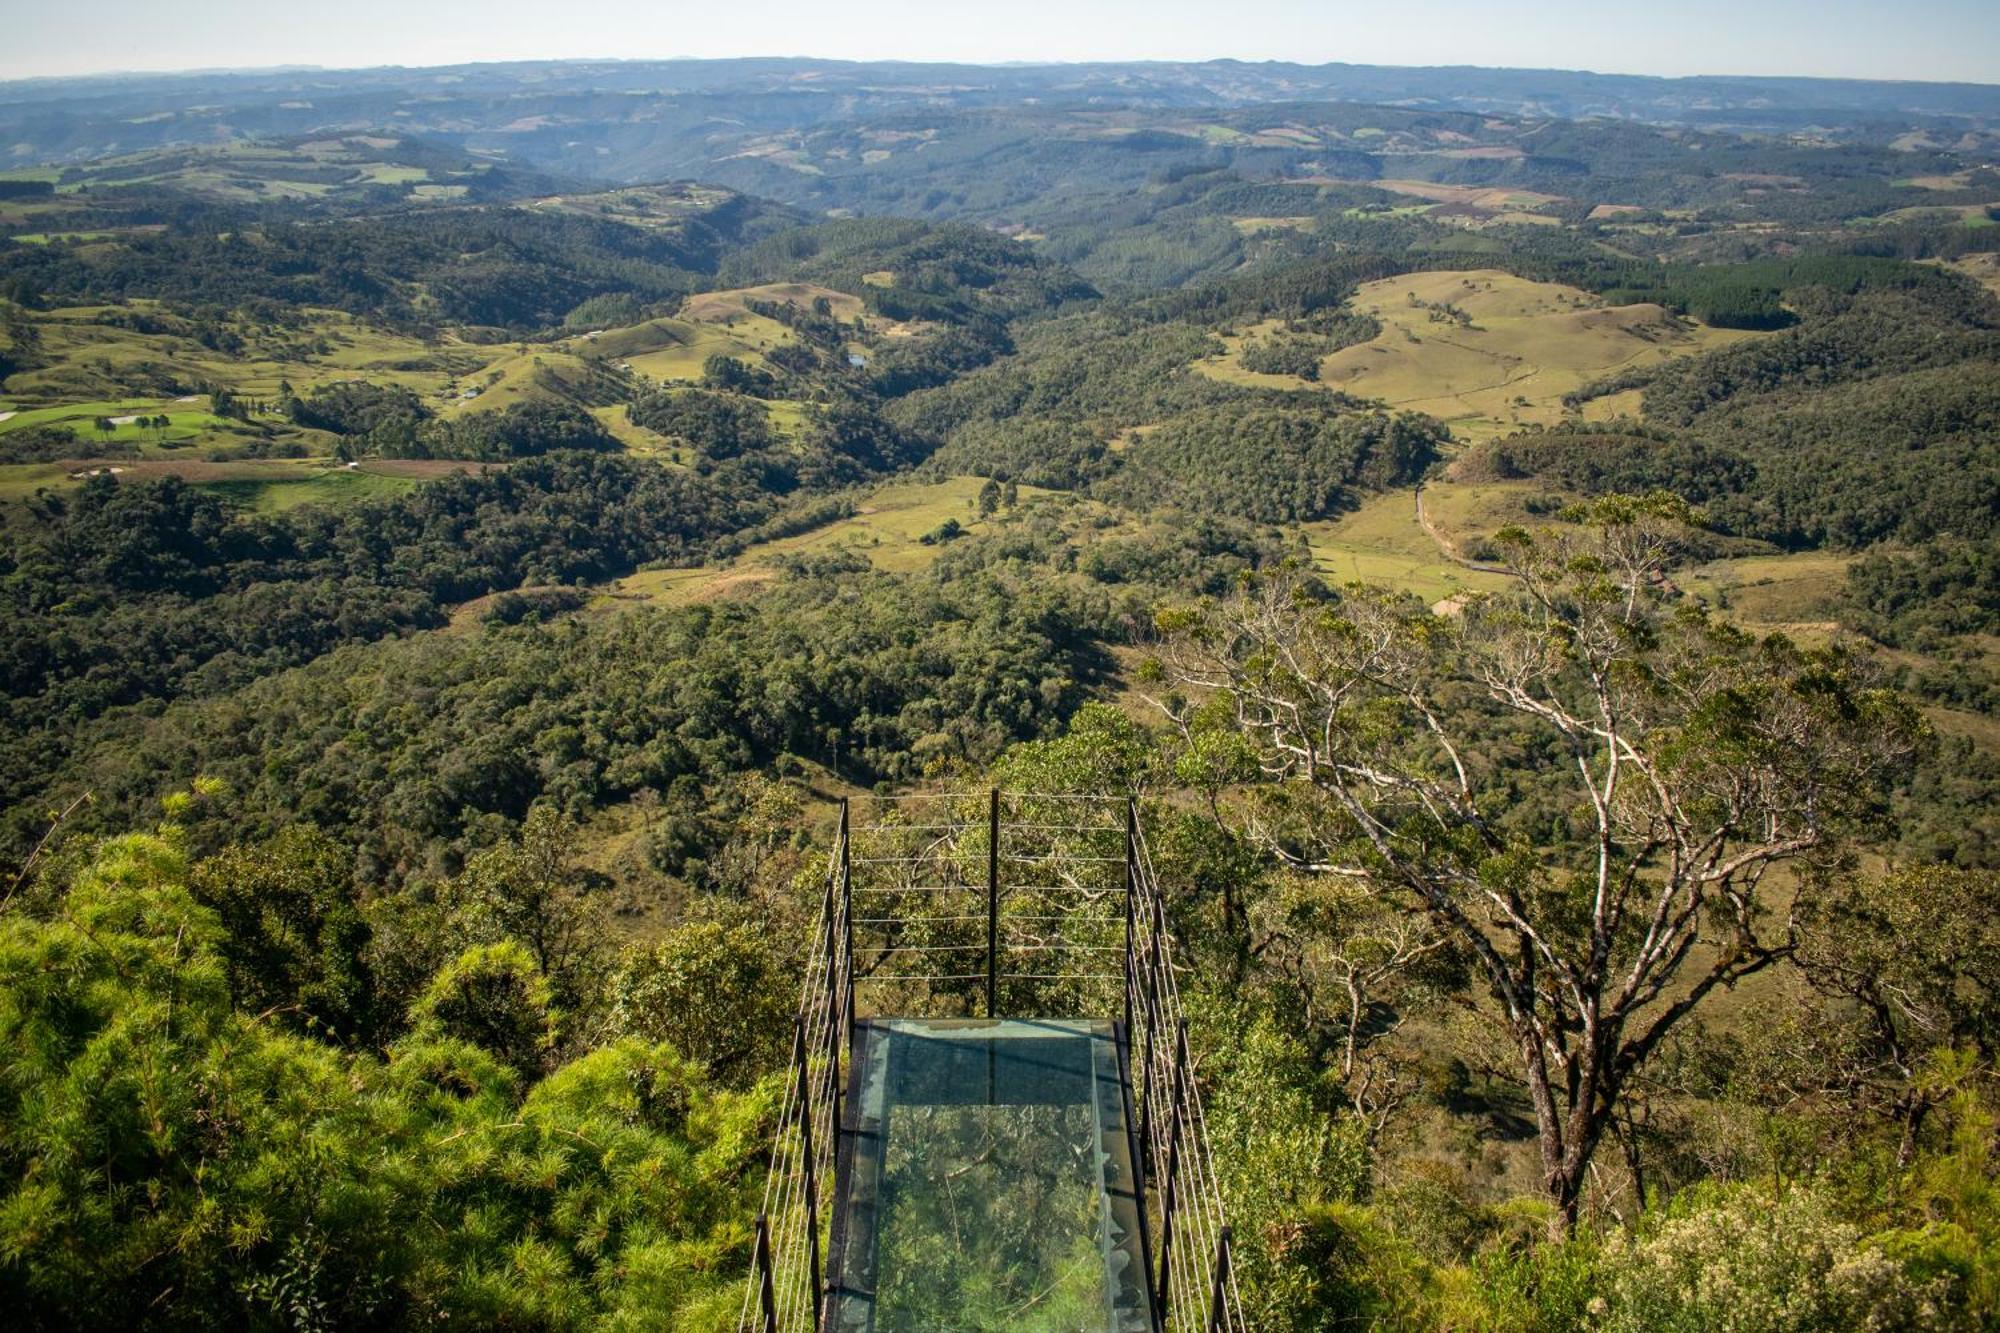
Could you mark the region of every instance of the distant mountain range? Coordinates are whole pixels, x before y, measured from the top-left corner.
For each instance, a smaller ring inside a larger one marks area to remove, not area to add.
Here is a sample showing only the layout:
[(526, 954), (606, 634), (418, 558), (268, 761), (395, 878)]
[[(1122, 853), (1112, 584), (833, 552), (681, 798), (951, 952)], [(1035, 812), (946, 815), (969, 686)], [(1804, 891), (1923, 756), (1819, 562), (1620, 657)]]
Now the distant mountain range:
[(308, 69), (105, 76), (0, 82), (0, 167), (81, 161), (121, 152), (239, 138), (392, 128), (574, 174), (629, 181), (728, 157), (730, 145), (847, 122), (1008, 108), (1226, 109), (1285, 103), (1371, 103), (1411, 109), (1555, 119), (1605, 118), (1706, 129), (1880, 144), (1913, 134), (1940, 148), (2000, 130), (2000, 86), (1762, 77), (1660, 78), (1570, 71), (1229, 62), (993, 66), (796, 59), (739, 59), (708, 61), (566, 61), (333, 71)]

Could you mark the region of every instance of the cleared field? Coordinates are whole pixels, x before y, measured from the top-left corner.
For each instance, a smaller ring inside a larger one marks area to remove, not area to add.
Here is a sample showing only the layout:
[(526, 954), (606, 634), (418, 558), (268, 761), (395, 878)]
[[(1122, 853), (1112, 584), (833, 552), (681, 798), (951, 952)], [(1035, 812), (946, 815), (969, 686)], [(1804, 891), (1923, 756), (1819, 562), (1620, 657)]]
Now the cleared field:
[[(62, 168), (47, 169), (46, 174), (6, 172), (6, 179), (44, 179), (56, 182), (62, 195), (85, 190), (103, 192), (133, 185), (164, 186), (234, 203), (353, 195), (382, 186), (436, 189), (429, 169), (389, 161), (401, 141), (391, 136), (327, 137), (290, 145), (266, 140), (236, 140), (190, 146), (154, 148)], [(448, 172), (449, 177), (475, 174), (490, 168), (476, 163), (465, 172)]]
[(455, 377), (478, 371), (512, 349), (474, 346), (448, 338), (432, 343), (376, 329), (338, 311), (308, 310), (300, 328), (274, 329), (239, 322), (231, 328), (244, 342), (237, 353), (218, 352), (183, 332), (142, 332), (123, 324), (156, 320), (172, 328), (156, 305), (138, 301), (126, 306), (72, 307), (33, 313), (42, 367), (19, 372), (8, 379), (9, 407), (43, 407), (127, 399), (138, 384), (162, 380), (220, 385), (244, 397), (274, 399), (285, 382), (302, 393), (318, 385), (359, 377), (429, 395), (440, 394)]
[(865, 308), (860, 298), (826, 287), (808, 283), (773, 283), (757, 286), (699, 294), (689, 297), (680, 312), (681, 318), (702, 322), (724, 322), (732, 318), (751, 317), (750, 303), (789, 305), (809, 311), (815, 302), (823, 299), (828, 303), (832, 317), (847, 322), (864, 314)]
[(144, 459), (107, 461), (73, 460), (51, 463), (0, 465), (0, 502), (14, 503), (27, 499), (41, 489), (62, 490), (77, 486), (94, 473), (107, 472), (125, 482), (175, 476), (241, 506), (261, 512), (275, 512), (309, 503), (339, 504), (405, 492), (422, 480), (465, 465), (424, 461), (416, 465), (433, 471), (415, 471), (407, 464), (376, 462), (350, 467), (330, 465), (324, 460), (243, 460), (222, 463), (188, 459)]
[[(941, 482), (888, 485), (869, 495), (854, 515), (813, 531), (753, 546), (730, 565), (640, 572), (616, 582), (609, 597), (661, 605), (684, 605), (727, 597), (778, 577), (773, 560), (787, 556), (849, 552), (865, 556), (876, 569), (904, 573), (925, 569), (945, 549), (943, 545), (925, 546), (920, 539), (952, 518), (973, 532), (990, 523), (977, 517), (977, 494), (986, 481), (978, 477), (953, 477)], [(1026, 486), (1018, 488), (1022, 505), (1049, 492)]]
[(531, 201), (528, 206), (547, 211), (574, 213), (650, 228), (675, 228), (731, 199), (731, 193), (717, 188), (685, 183), (670, 183), (626, 188), (590, 194), (553, 196)]
[[(1413, 593), (1435, 607), (1465, 594), (1503, 589), (1511, 583), (1509, 576), (1465, 568), (1449, 559), (1418, 521), (1413, 493), (1406, 490), (1373, 497), (1356, 511), (1337, 520), (1299, 525), (1320, 573), (1337, 582), (1359, 581), (1390, 586)], [(1434, 487), (1426, 487), (1428, 500)]]
[(7, 239), (20, 244), (43, 246), (57, 240), (90, 241), (109, 239), (117, 233), (106, 231), (60, 231), (37, 233), (18, 233)]
[(459, 416), (480, 412), (499, 411), (525, 401), (553, 398), (572, 398), (591, 378), (591, 370), (581, 357), (552, 347), (532, 346), (500, 356), (458, 391), (458, 395), (444, 415)]
[(735, 357), (762, 367), (764, 350), (793, 340), (790, 330), (764, 317), (745, 314), (729, 326), (668, 317), (569, 340), (562, 347), (609, 358), (655, 380), (692, 382), (701, 379), (704, 362), (714, 354)]
[[(1329, 177), (1307, 177), (1291, 183), (1348, 185), (1361, 186), (1444, 204), (1456, 205), (1496, 213), (1512, 211), (1531, 211), (1551, 203), (1564, 202), (1563, 196), (1521, 189), (1453, 185), (1436, 182), (1404, 179), (1346, 180)], [(1468, 150), (1458, 155), (1469, 156), (1480, 155), (1478, 150)]]
[(1311, 230), (1319, 220), (1311, 216), (1250, 216), (1231, 219), (1233, 226), (1244, 235), (1255, 235), (1262, 232), (1277, 230)]
[[(182, 444), (212, 433), (242, 430), (241, 423), (220, 417), (183, 399), (125, 398), (78, 402), (45, 407), (18, 406), (12, 401), (0, 401), (0, 435), (35, 426), (57, 426), (74, 431), (81, 447), (93, 442), (149, 444), (161, 442)], [(157, 429), (149, 423), (158, 416), (167, 416), (168, 425)], [(108, 421), (112, 427), (108, 432), (95, 428), (98, 421)]]
[(1716, 561), (1687, 571), (1676, 579), (1684, 591), (1696, 596), (1746, 630), (1762, 634), (1782, 632), (1805, 643), (1823, 642), (1837, 633), (1836, 603), (1853, 557), (1829, 552), (1805, 552), (1790, 554), (1761, 555)]
[[(1512, 584), (1511, 575), (1466, 567), (1451, 558), (1478, 554), (1482, 541), (1504, 525), (1519, 524), (1532, 530), (1551, 525), (1554, 519), (1529, 513), (1525, 501), (1546, 492), (1529, 482), (1479, 483), (1432, 482), (1423, 487), (1423, 525), (1410, 490), (1375, 496), (1354, 513), (1333, 521), (1299, 525), (1321, 573), (1332, 579), (1383, 584), (1412, 592), (1437, 608), (1463, 593), (1504, 590)], [(1758, 634), (1783, 633), (1802, 643), (1821, 644), (1838, 634), (1837, 605), (1852, 556), (1823, 552), (1745, 556), (1711, 562), (1675, 574), (1675, 586), (1743, 629)]]
[(1966, 255), (1949, 262), (1947, 266), (1967, 274), (2000, 296), (2000, 253), (1989, 252)]
[(278, 474), (241, 477), (201, 483), (201, 488), (215, 493), (237, 505), (263, 513), (275, 513), (308, 504), (337, 505), (403, 494), (420, 483), (415, 477), (393, 475), (358, 468), (334, 467), (294, 468), (295, 475)]
[[(1341, 350), (1322, 361), (1319, 383), (1396, 407), (1425, 412), (1445, 420), (1461, 438), (1483, 439), (1528, 423), (1553, 424), (1564, 417), (1563, 396), (1590, 381), (1629, 366), (1687, 355), (1757, 335), (1709, 328), (1677, 319), (1656, 304), (1608, 307), (1582, 289), (1525, 280), (1494, 270), (1416, 273), (1362, 286), (1352, 306), (1381, 320), (1383, 331), (1370, 342)], [(1236, 364), (1242, 340), (1234, 340), (1226, 354), (1196, 363), (1201, 372), (1239, 382), (1298, 387), (1307, 382), (1290, 376), (1251, 375)]]

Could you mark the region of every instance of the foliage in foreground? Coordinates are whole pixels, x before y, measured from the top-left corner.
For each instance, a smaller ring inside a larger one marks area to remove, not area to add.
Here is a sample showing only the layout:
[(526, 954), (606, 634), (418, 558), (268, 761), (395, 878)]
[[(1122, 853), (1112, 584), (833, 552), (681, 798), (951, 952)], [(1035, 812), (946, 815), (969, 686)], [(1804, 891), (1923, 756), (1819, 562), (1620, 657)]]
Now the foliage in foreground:
[(25, 1327), (396, 1328), (442, 1323), (533, 1328), (707, 1326), (735, 1295), (756, 1158), (767, 1130), (763, 1095), (720, 1091), (669, 1045), (617, 1038), (544, 1074), (541, 1056), (562, 1019), (531, 953), (514, 940), (473, 948), (440, 970), (413, 1007), (406, 1029), (378, 1053), (290, 1031), (282, 1004), (256, 1012), (232, 1005), (232, 942), (218, 914), (197, 900), (177, 830), (104, 842), (57, 892), (10, 906), (0, 933), (0, 1294)]

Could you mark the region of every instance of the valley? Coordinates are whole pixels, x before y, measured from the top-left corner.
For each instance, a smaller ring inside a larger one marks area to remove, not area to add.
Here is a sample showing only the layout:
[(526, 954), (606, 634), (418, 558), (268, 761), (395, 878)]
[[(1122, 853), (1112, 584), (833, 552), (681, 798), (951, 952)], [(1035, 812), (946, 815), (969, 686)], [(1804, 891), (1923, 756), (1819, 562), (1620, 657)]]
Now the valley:
[[(1227, 1210), (1231, 1332), (1504, 1328), (1557, 1333), (1985, 1328), (2000, 1319), (2000, 821), (2000, 92), (1986, 85), (1203, 61), (986, 66), (745, 58), (134, 75), (0, 84), (0, 1080), (0, 1288), (27, 1327), (738, 1329), (759, 1296), (759, 1216), (800, 1254), (800, 1201), (762, 1193), (802, 1123), (842, 1128), (793, 1005), (830, 977), (847, 798), (886, 841), (867, 926), (922, 959), (963, 943), (901, 909), (917, 893), (996, 886), (1004, 853), (1033, 892), (1118, 916), (1064, 803), (1105, 801), (1143, 826), (1151, 977), (1185, 1007), (1168, 1131), (1204, 1145), (1204, 1273)], [(949, 1180), (909, 1243), (993, 1297), (978, 1326), (1074, 1333), (1096, 1245), (1051, 1262)], [(868, 963), (875, 1012), (941, 1016), (979, 976), (896, 972)], [(915, 814), (1001, 790), (1033, 847)], [(1014, 921), (1034, 954), (1067, 948), (1074, 915)], [(1077, 979), (1024, 966), (1008, 994), (1062, 998)]]

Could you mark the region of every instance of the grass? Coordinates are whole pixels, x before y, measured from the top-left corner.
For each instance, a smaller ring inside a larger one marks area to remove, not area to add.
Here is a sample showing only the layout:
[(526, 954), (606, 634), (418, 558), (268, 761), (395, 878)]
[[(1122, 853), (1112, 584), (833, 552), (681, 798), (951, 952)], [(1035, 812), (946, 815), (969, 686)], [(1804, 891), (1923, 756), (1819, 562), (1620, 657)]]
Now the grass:
[(50, 232), (16, 234), (9, 239), (22, 244), (44, 246), (55, 240), (96, 241), (110, 238), (116, 233), (105, 231), (56, 231)]
[(26, 501), (42, 489), (64, 489), (77, 483), (62, 464), (54, 463), (0, 465), (0, 505), (10, 506)]
[[(838, 315), (850, 317), (862, 308), (858, 299), (805, 284), (778, 284), (697, 297), (703, 319), (658, 320), (545, 345), (472, 345), (448, 335), (429, 342), (375, 328), (341, 312), (307, 310), (303, 327), (277, 330), (238, 320), (231, 327), (245, 342), (237, 355), (214, 351), (183, 332), (141, 333), (106, 321), (122, 313), (158, 314), (150, 302), (29, 312), (39, 336), (41, 367), (11, 376), (0, 433), (41, 424), (63, 424), (77, 432), (79, 456), (97, 442), (137, 443), (144, 449), (240, 441), (247, 427), (213, 416), (203, 403), (136, 395), (133, 388), (165, 379), (222, 386), (243, 397), (274, 401), (286, 383), (303, 395), (320, 386), (355, 379), (410, 389), (446, 416), (494, 410), (542, 397), (572, 398), (595, 358), (623, 361), (644, 376), (670, 383), (699, 381), (707, 358), (720, 353), (762, 365), (762, 352), (794, 338), (788, 328), (747, 310), (749, 300), (804, 302), (825, 296)], [(598, 413), (609, 429), (634, 452), (661, 455), (665, 440), (626, 423), (622, 413)], [(160, 438), (150, 428), (127, 424), (102, 437), (93, 429), (96, 418), (162, 414), (172, 420)], [(804, 427), (802, 405), (772, 404), (773, 425), (795, 437)], [(322, 451), (325, 439), (305, 433), (308, 450)], [(261, 425), (290, 425), (260, 418)]]
[(1319, 220), (1311, 216), (1249, 216), (1230, 219), (1233, 225), (1241, 234), (1253, 236), (1263, 232), (1282, 230), (1311, 230)]
[[(1354, 512), (1336, 520), (1299, 525), (1321, 574), (1336, 582), (1360, 581), (1394, 587), (1412, 593), (1433, 605), (1470, 593), (1502, 590), (1512, 582), (1507, 576), (1467, 569), (1451, 561), (1418, 523), (1412, 492), (1402, 490), (1373, 497)], [(1426, 487), (1427, 507), (1431, 507), (1434, 487)]]
[[(1384, 330), (1370, 342), (1341, 350), (1322, 361), (1319, 383), (1399, 408), (1425, 412), (1448, 422), (1460, 438), (1484, 439), (1530, 423), (1552, 424), (1564, 418), (1563, 395), (1618, 369), (1683, 356), (1755, 335), (1680, 322), (1656, 305), (1607, 307), (1583, 290), (1557, 284), (1534, 282), (1493, 270), (1418, 273), (1364, 285), (1354, 297), (1353, 308), (1380, 319)], [(1253, 375), (1239, 366), (1242, 338), (1236, 338), (1223, 356), (1196, 363), (1200, 372), (1232, 382), (1297, 387), (1307, 382), (1292, 376)], [(1432, 318), (1433, 308), (1448, 304), (1469, 316), (1470, 326)], [(1254, 335), (1270, 332), (1270, 324), (1248, 331)]]
[(516, 351), (506, 352), (485, 367), (465, 388), (479, 388), (475, 397), (459, 397), (444, 411), (446, 416), (460, 416), (476, 412), (499, 411), (519, 403), (539, 399), (572, 397), (570, 389), (587, 381), (591, 371), (581, 357), (552, 347), (528, 346)]
[(202, 489), (218, 494), (233, 504), (262, 513), (277, 513), (307, 504), (338, 505), (403, 494), (418, 485), (416, 478), (388, 475), (359, 469), (314, 467), (294, 469), (303, 475), (253, 476), (198, 483)]
[[(41, 179), (59, 179), (62, 193), (75, 193), (87, 186), (93, 195), (135, 185), (165, 186), (235, 203), (350, 195), (371, 187), (412, 185), (431, 179), (426, 169), (382, 161), (383, 150), (394, 146), (398, 139), (358, 137), (320, 139), (294, 147), (267, 142), (233, 142), (147, 149), (64, 169), (59, 176), (43, 175)], [(341, 180), (319, 179), (330, 167), (343, 171)]]
[[(725, 597), (774, 579), (779, 574), (773, 563), (778, 557), (849, 552), (864, 556), (876, 569), (906, 574), (927, 568), (946, 547), (924, 545), (920, 539), (950, 518), (975, 531), (993, 521), (977, 518), (977, 494), (986, 481), (978, 477), (953, 477), (937, 483), (903, 483), (881, 487), (861, 501), (857, 514), (815, 530), (753, 546), (730, 565), (640, 572), (617, 582), (610, 596), (658, 605), (679, 606)], [(1049, 492), (1026, 486), (1018, 488), (1022, 506)]]
[(633, 187), (590, 194), (556, 196), (533, 201), (529, 206), (548, 211), (567, 212), (613, 220), (636, 226), (655, 228), (680, 226), (689, 218), (706, 212), (731, 198), (727, 191), (688, 182)]
[[(12, 412), (0, 425), (0, 435), (34, 426), (61, 426), (76, 432), (80, 456), (94, 443), (152, 443), (163, 440), (182, 444), (219, 431), (234, 432), (242, 425), (177, 399), (129, 398), (113, 400), (96, 400), (36, 408), (13, 408), (11, 403), (0, 403), (0, 412)], [(122, 419), (136, 416), (149, 418), (165, 414), (170, 422), (162, 431)], [(102, 417), (119, 423), (108, 434), (95, 429), (94, 423)]]
[(1837, 600), (1845, 585), (1846, 572), (1854, 557), (1831, 552), (1814, 551), (1741, 557), (1713, 562), (1688, 570), (1676, 580), (1685, 592), (1698, 596), (1746, 630), (1762, 634), (1782, 632), (1805, 643), (1821, 643), (1837, 633)]
[(0, 464), (0, 505), (19, 504), (43, 489), (60, 490), (80, 485), (90, 472), (107, 469), (126, 482), (175, 475), (240, 507), (262, 513), (274, 513), (306, 504), (340, 505), (404, 493), (426, 479), (462, 465), (425, 460), (371, 460), (354, 467), (331, 466), (325, 459), (210, 461), (195, 459), (116, 460), (78, 468), (74, 463)]
[(817, 300), (826, 300), (833, 318), (847, 323), (864, 314), (865, 306), (858, 297), (816, 284), (791, 282), (770, 284), (698, 294), (689, 298), (680, 313), (683, 318), (699, 322), (723, 322), (733, 318), (752, 318), (750, 303), (791, 305), (809, 311)]
[[(455, 377), (475, 372), (504, 355), (507, 349), (471, 346), (448, 338), (432, 343), (375, 328), (339, 311), (306, 310), (306, 323), (297, 330), (271, 330), (239, 322), (235, 331), (246, 340), (242, 352), (232, 355), (209, 349), (190, 336), (174, 333), (148, 334), (95, 321), (118, 307), (72, 307), (32, 313), (45, 366), (13, 375), (8, 381), (10, 396), (40, 407), (127, 399), (134, 384), (166, 374), (184, 383), (214, 383), (247, 397), (274, 399), (285, 381), (302, 393), (317, 385), (356, 377), (438, 396)], [(137, 313), (155, 313), (150, 303), (136, 302), (125, 308)]]
[(762, 367), (762, 351), (793, 339), (790, 331), (770, 319), (745, 315), (729, 326), (668, 317), (570, 340), (564, 345), (621, 361), (636, 372), (661, 381), (697, 382), (709, 357), (716, 355), (732, 356)]
[(1951, 262), (1946, 265), (1968, 275), (2000, 296), (2000, 253), (1988, 253), (1969, 254)]

